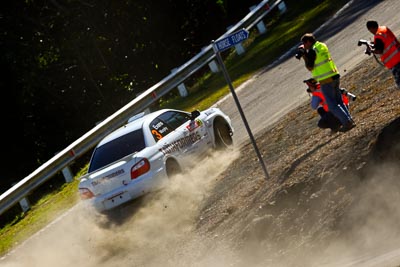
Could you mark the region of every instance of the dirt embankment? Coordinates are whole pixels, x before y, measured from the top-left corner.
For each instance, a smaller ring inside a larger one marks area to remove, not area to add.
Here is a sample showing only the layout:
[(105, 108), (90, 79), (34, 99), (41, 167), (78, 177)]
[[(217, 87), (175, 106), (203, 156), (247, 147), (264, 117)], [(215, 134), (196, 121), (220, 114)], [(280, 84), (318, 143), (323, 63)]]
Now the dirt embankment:
[(350, 103), (350, 109), (356, 123), (357, 127), (346, 133), (330, 134), (329, 130), (318, 129), (316, 125), (318, 116), (307, 103), (293, 110), (280, 121), (255, 138), (269, 169), (270, 179), (266, 180), (251, 144), (245, 145), (240, 151), (240, 157), (221, 176), (203, 209), (196, 229), (200, 234), (214, 240), (210, 250), (217, 249), (222, 244), (229, 243), (233, 248), (236, 259), (234, 266), (303, 266), (319, 266), (316, 262), (328, 262), (344, 255), (351, 257), (365, 253), (384, 251), (400, 240), (400, 230), (397, 225), (400, 218), (400, 176), (400, 90), (396, 89), (391, 73), (382, 67), (371, 57), (362, 63), (353, 71), (342, 78), (340, 85), (358, 96), (356, 101)]

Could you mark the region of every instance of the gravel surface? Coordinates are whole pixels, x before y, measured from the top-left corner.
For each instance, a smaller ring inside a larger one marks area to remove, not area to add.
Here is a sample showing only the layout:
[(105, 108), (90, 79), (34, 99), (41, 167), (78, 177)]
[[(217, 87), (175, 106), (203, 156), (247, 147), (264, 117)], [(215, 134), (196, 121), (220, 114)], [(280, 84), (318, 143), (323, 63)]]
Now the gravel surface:
[(240, 156), (222, 175), (213, 192), (204, 207), (196, 231), (214, 240), (217, 248), (220, 242), (234, 244), (235, 255), (240, 255), (236, 266), (288, 266), (321, 266), (323, 262), (334, 263), (343, 256), (352, 258), (392, 249), (390, 245), (398, 245), (400, 240), (400, 232), (397, 226), (400, 216), (400, 208), (398, 204), (400, 200), (399, 162), (400, 158), (400, 90), (395, 89), (394, 82), (390, 72), (380, 66), (370, 57), (342, 79), (342, 86), (357, 95), (356, 101), (350, 103), (352, 115), (358, 126), (348, 132), (332, 134), (328, 131), (317, 128), (318, 115), (311, 110), (308, 101), (289, 113), (263, 133), (258, 135), (256, 139), (270, 173), (270, 179), (266, 180), (251, 143), (244, 145), (240, 150)]

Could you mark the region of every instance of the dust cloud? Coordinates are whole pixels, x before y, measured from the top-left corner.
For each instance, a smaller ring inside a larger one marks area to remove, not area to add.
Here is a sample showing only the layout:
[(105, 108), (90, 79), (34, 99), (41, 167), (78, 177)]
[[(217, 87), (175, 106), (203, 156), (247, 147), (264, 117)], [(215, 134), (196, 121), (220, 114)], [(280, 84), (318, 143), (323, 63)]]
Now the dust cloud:
[(400, 165), (396, 162), (380, 164), (371, 168), (358, 188), (353, 192), (354, 200), (349, 210), (347, 211), (340, 229), (342, 233), (336, 240), (331, 240), (318, 262), (324, 262), (328, 264), (324, 265), (320, 264), (314, 266), (399, 266), (400, 262), (400, 254), (394, 255), (396, 264), (393, 263), (391, 258), (381, 258), (382, 262), (375, 262), (368, 265), (368, 261), (386, 254), (390, 251), (398, 250), (398, 245), (400, 242), (400, 230), (399, 226), (400, 216)]
[[(355, 176), (335, 177), (331, 183), (336, 183), (337, 191), (325, 191), (323, 187), (321, 190), (327, 194), (323, 199), (319, 196), (319, 205), (314, 206), (310, 213), (310, 206), (291, 206), (298, 211), (285, 217), (285, 212), (273, 216), (273, 227), (261, 229), (261, 231), (277, 231), (276, 238), (268, 238), (254, 242), (248, 241), (252, 246), (247, 255), (241, 255), (241, 258), (255, 259), (255, 263), (247, 266), (290, 267), (306, 266), (311, 267), (380, 267), (385, 266), (389, 267), (400, 266), (400, 230), (399, 226), (400, 216), (400, 165), (396, 162), (380, 164), (369, 168), (365, 175), (361, 177)], [(343, 201), (335, 197), (341, 194)], [(346, 194), (339, 191), (347, 190)], [(286, 208), (281, 206), (282, 211)], [(327, 184), (323, 186), (333, 186)]]
[[(132, 203), (105, 215), (99, 215), (81, 202), (70, 211), (20, 246), (0, 261), (0, 265), (5, 267), (36, 266), (44, 267), (51, 266), (82, 266), (86, 267), (99, 266), (196, 266), (192, 259), (204, 258), (203, 252), (209, 245), (193, 232), (201, 207), (201, 201), (206, 198), (209, 190), (213, 183), (218, 179), (218, 175), (227, 168), (232, 161), (238, 157), (239, 152), (235, 151), (228, 152), (217, 152), (205, 159), (188, 173), (176, 176), (170, 184), (161, 190), (145, 196)], [(219, 262), (217, 266), (223, 266), (224, 256), (217, 256), (213, 261)]]
[[(51, 266), (80, 266), (84, 267), (109, 266), (218, 267), (232, 266), (239, 267), (292, 267), (305, 266), (309, 267), (378, 266), (397, 266), (380, 264), (394, 259), (382, 258), (380, 263), (368, 264), (370, 260), (395, 249), (400, 240), (400, 230), (398, 226), (400, 218), (400, 179), (398, 174), (400, 170), (398, 163), (385, 163), (368, 169), (364, 177), (334, 177), (326, 180), (320, 191), (319, 198), (311, 191), (306, 197), (304, 189), (297, 195), (288, 192), (286, 197), (295, 201), (295, 206), (283, 199), (276, 200), (275, 214), (271, 213), (256, 216), (247, 224), (242, 221), (226, 231), (220, 229), (208, 237), (199, 235), (196, 226), (200, 219), (200, 212), (215, 182), (222, 178), (218, 176), (239, 156), (239, 152), (235, 151), (231, 153), (222, 152), (211, 155), (187, 174), (177, 176), (166, 188), (144, 197), (105, 216), (96, 214), (81, 203), (64, 216), (18, 248), (4, 260), (0, 261), (0, 265), (5, 267), (36, 266), (46, 267)], [(341, 210), (339, 194), (343, 195), (343, 203), (347, 203), (345, 210)], [(336, 191), (330, 191), (332, 184), (338, 187)], [(237, 233), (234, 238), (228, 230)], [(246, 228), (253, 229), (246, 233)], [(302, 201), (301, 196), (308, 200)], [(344, 194), (341, 190), (348, 190)]]
[[(276, 209), (281, 211), (277, 214), (270, 213), (258, 218), (259, 221), (266, 221), (252, 228), (258, 228), (256, 234), (244, 244), (240, 255), (241, 263), (235, 266), (297, 267), (301, 266), (314, 267), (366, 267), (370, 266), (379, 267), (385, 266), (389, 267), (400, 266), (400, 252), (398, 246), (400, 242), (400, 230), (399, 226), (400, 216), (400, 165), (396, 162), (381, 164), (369, 169), (363, 177), (353, 176), (340, 177), (335, 177), (320, 189), (326, 196), (313, 197), (314, 193), (309, 193), (308, 202), (317, 201), (317, 205), (302, 204), (301, 197), (297, 196), (296, 201), (288, 207), (276, 203)], [(338, 190), (333, 191), (327, 190), (324, 186), (332, 187), (333, 182)], [(342, 201), (336, 198), (340, 193), (343, 197)], [(291, 192), (289, 192), (287, 197), (292, 199)], [(340, 192), (347, 189), (346, 193)]]

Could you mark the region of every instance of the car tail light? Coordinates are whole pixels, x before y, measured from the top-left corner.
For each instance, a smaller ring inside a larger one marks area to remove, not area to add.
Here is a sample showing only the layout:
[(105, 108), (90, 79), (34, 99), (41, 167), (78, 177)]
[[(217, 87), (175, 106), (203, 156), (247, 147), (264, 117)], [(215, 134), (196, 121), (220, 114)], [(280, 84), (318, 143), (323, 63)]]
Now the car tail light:
[(131, 179), (135, 179), (145, 173), (149, 171), (150, 169), (150, 165), (149, 161), (145, 158), (143, 159), (134, 165), (131, 169)]
[(89, 199), (93, 197), (94, 197), (94, 195), (89, 189), (85, 188), (79, 188), (79, 191), (81, 199)]

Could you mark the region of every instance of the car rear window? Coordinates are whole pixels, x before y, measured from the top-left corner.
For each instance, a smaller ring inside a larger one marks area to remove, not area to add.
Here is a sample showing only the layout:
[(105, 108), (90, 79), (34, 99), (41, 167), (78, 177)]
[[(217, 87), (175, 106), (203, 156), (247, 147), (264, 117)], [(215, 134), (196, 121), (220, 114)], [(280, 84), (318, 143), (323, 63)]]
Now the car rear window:
[(93, 154), (88, 171), (89, 173), (101, 168), (130, 154), (141, 151), (145, 148), (145, 143), (142, 129), (138, 129), (140, 130), (133, 131), (127, 134), (113, 140), (101, 146), (96, 148)]

